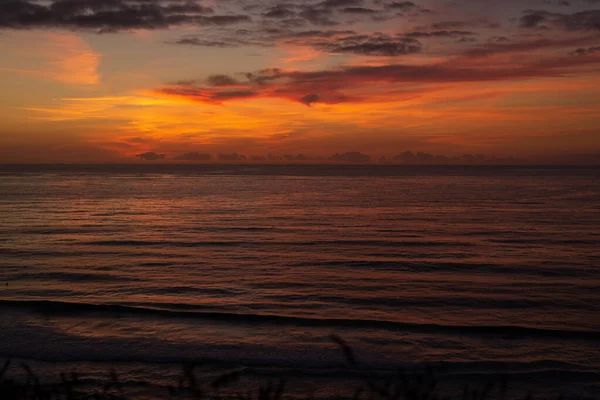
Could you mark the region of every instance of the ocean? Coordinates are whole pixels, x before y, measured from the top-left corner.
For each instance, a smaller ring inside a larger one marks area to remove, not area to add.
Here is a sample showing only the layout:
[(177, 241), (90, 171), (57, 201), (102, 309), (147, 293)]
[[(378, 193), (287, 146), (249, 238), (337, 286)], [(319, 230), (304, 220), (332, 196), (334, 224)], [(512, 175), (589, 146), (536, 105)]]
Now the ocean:
[[(0, 360), (10, 358), (32, 364), (42, 373), (77, 370), (92, 382), (110, 368), (116, 368), (129, 391), (140, 398), (166, 398), (169, 381), (176, 381), (182, 362), (199, 362), (206, 382), (225, 371), (239, 370), (248, 380), (281, 375), (290, 382), (290, 396), (345, 397), (347, 388), (360, 380), (363, 373), (384, 375), (390, 371), (432, 368), (449, 382), (482, 382), (500, 377), (509, 381), (515, 397), (531, 391), (549, 396), (561, 393), (578, 398), (600, 398), (600, 167), (367, 166), (311, 165), (268, 166), (250, 165), (0, 165)], [(354, 349), (358, 364), (349, 367), (330, 335), (338, 335)]]

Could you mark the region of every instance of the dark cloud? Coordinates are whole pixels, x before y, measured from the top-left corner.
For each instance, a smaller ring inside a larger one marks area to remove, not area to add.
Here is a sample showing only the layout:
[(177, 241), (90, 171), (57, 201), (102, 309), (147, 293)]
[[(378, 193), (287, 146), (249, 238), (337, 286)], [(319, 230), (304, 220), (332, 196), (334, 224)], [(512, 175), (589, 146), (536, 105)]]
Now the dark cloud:
[(368, 155), (358, 152), (349, 152), (341, 154), (335, 154), (329, 158), (330, 160), (338, 162), (364, 163), (372, 161), (372, 157)]
[(270, 18), (276, 18), (280, 19), (289, 18), (296, 16), (298, 14), (294, 10), (290, 9), (290, 5), (277, 5), (272, 7), (262, 14), (263, 17)]
[(393, 157), (390, 162), (411, 165), (446, 165), (481, 164), (485, 165), (502, 164), (514, 164), (524, 160), (511, 157), (506, 158), (500, 157), (490, 156), (479, 154), (474, 155), (470, 154), (450, 157), (443, 155), (436, 155), (425, 152), (413, 152), (408, 150)]
[[(331, 70), (312, 72), (290, 72), (282, 74), (293, 82), (303, 85), (314, 84), (314, 85), (325, 84), (332, 86), (336, 85), (340, 88), (349, 87), (358, 83), (372, 82), (407, 83), (437, 83), (489, 81), (562, 75), (561, 69), (580, 64), (566, 58), (554, 59), (550, 62), (543, 60), (534, 61), (520, 65), (509, 65), (503, 68), (498, 66), (483, 68), (479, 65), (471, 67), (466, 61), (463, 65), (452, 62), (447, 62), (431, 65), (408, 65), (396, 64), (380, 66), (355, 66)], [(595, 59), (593, 63), (600, 64), (600, 59)]]
[[(287, 28), (294, 27), (299, 27), (308, 24), (319, 26), (331, 26), (349, 22), (367, 21), (373, 18), (374, 15), (385, 14), (386, 10), (367, 7), (365, 0), (327, 0), (311, 4), (301, 3), (283, 3), (272, 6), (263, 11), (261, 15), (267, 23), (274, 24), (273, 20), (280, 20), (278, 26)], [(355, 19), (352, 21), (344, 20), (343, 15), (350, 15)]]
[(468, 36), (475, 36), (478, 34), (470, 31), (466, 31), (452, 30), (451, 31), (445, 30), (441, 30), (439, 31), (430, 31), (426, 32), (420, 31), (411, 32), (406, 34), (407, 37), (416, 38), (458, 38)]
[(222, 34), (221, 37), (207, 38), (207, 34), (199, 35), (187, 35), (173, 42), (167, 43), (207, 47), (228, 47), (233, 48), (245, 46), (268, 47), (272, 47), (280, 43), (303, 46), (313, 46), (313, 43), (327, 39), (332, 39), (340, 36), (357, 34), (352, 30), (300, 30), (273, 28), (262, 28), (253, 30), (247, 29), (237, 30), (228, 34)]
[(577, 55), (583, 56), (586, 55), (590, 55), (596, 53), (600, 53), (600, 46), (596, 46), (598, 47), (579, 48), (574, 51), (574, 54)]
[[(302, 97), (297, 100), (301, 103), (310, 106), (315, 103), (332, 104), (344, 103), (347, 102), (352, 101), (352, 98), (334, 89), (330, 90), (325, 89), (319, 93), (312, 93)], [(295, 99), (295, 90), (293, 86), (289, 88), (284, 88), (281, 92), (291, 96)]]
[(334, 14), (332, 10), (328, 8), (314, 8), (310, 7), (301, 11), (298, 15), (307, 21), (314, 25), (325, 26), (331, 26), (336, 25), (339, 23), (332, 18)]
[(442, 20), (431, 24), (429, 28), (418, 28), (421, 30), (439, 30), (441, 31), (446, 30), (450, 31), (455, 30), (471, 30), (476, 28), (491, 29), (497, 29), (501, 27), (499, 23), (492, 20), (488, 18), (478, 18), (480, 19), (466, 20)]
[(226, 87), (229, 85), (223, 85), (226, 81), (235, 82), (234, 78), (224, 75), (220, 75), (215, 77), (210, 77), (205, 81), (203, 86), (193, 81), (180, 82), (160, 90), (164, 94), (188, 98), (196, 101), (217, 104), (224, 101), (256, 97), (260, 94), (248, 84), (242, 85), (238, 88), (233, 89)]
[(142, 159), (142, 160), (151, 161), (161, 160), (165, 158), (165, 154), (159, 154), (155, 152), (147, 152), (140, 154), (136, 155), (136, 157), (138, 157)]
[(300, 98), (299, 101), (307, 105), (317, 102), (321, 99), (320, 98), (318, 94), (313, 93), (311, 94), (310, 94)]
[(278, 35), (277, 39), (290, 39), (313, 38), (330, 38), (335, 37), (341, 35), (353, 35), (357, 32), (350, 30), (311, 30), (309, 31), (303, 31), (291, 32), (279, 35)]
[(255, 85), (261, 86), (266, 85), (270, 82), (284, 77), (284, 71), (278, 68), (268, 68), (252, 73), (245, 73), (244, 75), (250, 84)]
[(341, 12), (351, 14), (372, 14), (377, 13), (377, 11), (373, 9), (361, 7), (349, 7), (341, 9)]
[(407, 11), (417, 8), (416, 4), (410, 1), (405, 1), (401, 2), (397, 2), (387, 3), (386, 8), (398, 10), (403, 11)]
[(132, 29), (148, 29), (167, 28), (180, 25), (217, 26), (223, 26), (248, 21), (249, 17), (245, 15), (213, 15), (214, 10), (192, 1), (145, 0), (3, 0), (0, 3), (0, 27), (7, 28), (33, 28), (56, 27), (72, 29), (87, 29), (105, 32)]
[(204, 17), (197, 19), (192, 19), (196, 24), (201, 25), (216, 25), (221, 26), (230, 25), (243, 22), (247, 22), (251, 21), (251, 17), (244, 15), (214, 15), (216, 16)]
[[(467, 52), (461, 56), (448, 61), (427, 65), (412, 65), (396, 64), (376, 66), (350, 66), (327, 70), (310, 72), (269, 69), (243, 74), (244, 80), (234, 80), (237, 84), (235, 88), (207, 85), (206, 81), (168, 86), (158, 90), (159, 93), (186, 98), (205, 103), (219, 103), (229, 100), (240, 100), (250, 98), (279, 98), (297, 102), (309, 106), (316, 103), (333, 104), (344, 102), (364, 102), (369, 100), (369, 94), (361, 90), (377, 84), (384, 84), (389, 87), (390, 93), (405, 84), (434, 84), (500, 81), (569, 76), (584, 68), (597, 67), (600, 63), (600, 53), (594, 53), (587, 57), (574, 57), (568, 56), (543, 59), (525, 58), (519, 63), (509, 61), (501, 63), (490, 57), (495, 54), (507, 54), (511, 52), (525, 52), (532, 48), (558, 45), (551, 42), (532, 42), (501, 45), (492, 45), (484, 46), (477, 52)], [(219, 78), (219, 81), (232, 82), (235, 78)], [(567, 44), (566, 40), (559, 44), (563, 46)]]
[(474, 32), (468, 31), (417, 31), (404, 34), (391, 35), (382, 33), (364, 34), (360, 35), (353, 32), (349, 35), (342, 31), (307, 31), (272, 38), (276, 41), (282, 41), (298, 45), (309, 46), (330, 53), (345, 53), (370, 56), (380, 56), (393, 57), (422, 52), (423, 46), (418, 39), (425, 38), (442, 38), (465, 39), (478, 35)]
[(558, 23), (566, 29), (571, 31), (586, 30), (600, 30), (600, 10), (589, 10), (567, 15), (560, 15), (557, 19)]
[(187, 35), (173, 43), (209, 47), (235, 47), (248, 46), (271, 47), (279, 43), (301, 46), (307, 46), (330, 53), (343, 53), (372, 56), (398, 56), (417, 53), (422, 51), (422, 45), (417, 39), (441, 39), (445, 38), (458, 39), (464, 42), (473, 41), (472, 37), (477, 36), (475, 32), (463, 30), (447, 30), (415, 31), (407, 33), (389, 34), (380, 33), (358, 34), (352, 30), (336, 30), (332, 29), (312, 30), (300, 30), (276, 28), (237, 29), (230, 37), (225, 35), (220, 38), (209, 38), (205, 35)]
[(189, 45), (193, 46), (208, 47), (215, 47), (219, 48), (236, 47), (241, 46), (247, 44), (247, 43), (239, 41), (233, 41), (229, 40), (227, 41), (211, 40), (207, 40), (192, 36), (184, 37), (174, 42), (174, 44)]
[(397, 56), (421, 52), (422, 47), (419, 41), (411, 37), (395, 36), (384, 34), (374, 34), (372, 35), (354, 35), (336, 38), (333, 40), (313, 43), (313, 46), (331, 53), (348, 53), (373, 56)]
[(219, 161), (223, 161), (227, 162), (234, 161), (244, 161), (248, 159), (243, 155), (237, 154), (238, 153), (233, 153), (231, 154), (219, 154), (217, 157)]
[[(350, 30), (307, 30), (303, 31), (279, 31), (267, 34), (254, 43), (260, 46), (272, 46), (277, 43), (282, 43), (300, 46), (308, 46), (325, 52), (337, 54), (342, 53), (372, 56), (398, 56), (416, 53), (422, 51), (422, 45), (416, 38), (417, 36), (440, 37), (457, 37), (461, 35), (471, 35), (471, 32), (446, 32), (416, 33), (405, 35), (399, 34), (393, 35), (378, 33), (359, 35), (354, 31)], [(196, 44), (201, 45), (205, 44), (204, 39), (186, 38), (177, 42), (184, 44)], [(255, 37), (260, 33), (254, 32)]]
[(207, 84), (211, 86), (219, 87), (234, 86), (238, 85), (238, 82), (230, 76), (220, 74), (222, 75), (213, 75), (208, 77), (206, 81)]
[(484, 45), (475, 47), (468, 50), (461, 55), (464, 57), (472, 58), (474, 57), (481, 58), (490, 57), (499, 54), (504, 54), (530, 52), (530, 53), (538, 50), (571, 48), (574, 46), (579, 46), (598, 42), (596, 36), (581, 37), (561, 39), (543, 39), (523, 41), (516, 41), (512, 42), (504, 37), (492, 38), (490, 42)]
[(440, 21), (433, 24), (432, 23), (432, 28), (438, 30), (452, 30), (465, 28), (466, 27), (471, 25), (467, 22), (463, 21)]
[(295, 156), (290, 154), (282, 155), (282, 159), (288, 161), (309, 161), (318, 159), (317, 157), (311, 156), (307, 156), (303, 154), (299, 154)]
[(520, 18), (520, 26), (523, 28), (548, 28), (553, 27), (570, 31), (596, 31), (600, 30), (600, 10), (590, 10), (582, 11), (571, 14), (557, 13), (541, 10), (528, 10), (525, 15)]
[(348, 7), (359, 6), (363, 4), (363, 0), (325, 0), (318, 4), (319, 7), (330, 8), (337, 8)]
[(520, 26), (524, 28), (537, 28), (543, 25), (541, 24), (547, 20), (546, 12), (531, 12), (525, 15), (520, 18)]
[(213, 93), (212, 98), (213, 101), (218, 102), (234, 99), (246, 98), (250, 98), (258, 96), (258, 92), (251, 90), (244, 90), (231, 90), (220, 92)]
[[(292, 42), (303, 37), (333, 37), (333, 35), (344, 34), (343, 30), (335, 30), (323, 28), (341, 25), (351, 26), (363, 22), (370, 23), (400, 17), (400, 12), (415, 10), (409, 16), (413, 17), (423, 10), (411, 1), (394, 2), (355, 0), (330, 0), (311, 2), (292, 1), (266, 4), (258, 3), (246, 4), (243, 8), (240, 2), (232, 2), (234, 8), (239, 6), (247, 11), (247, 15), (235, 15), (231, 16), (213, 15), (221, 9), (210, 10), (214, 13), (196, 18), (196, 22), (206, 25), (226, 25), (250, 20), (255, 22), (240, 29), (234, 27), (205, 30), (201, 34), (189, 34), (168, 43), (207, 47), (237, 47), (248, 46), (271, 47), (282, 41), (295, 45), (313, 46), (313, 43)], [(365, 54), (369, 53), (402, 54), (406, 52), (400, 46), (387, 43), (378, 50), (370, 44), (362, 47), (373, 47), (373, 50), (362, 51), (358, 47), (356, 52)], [(157, 3), (168, 1), (183, 1), (181, 0), (108, 0), (112, 1), (131, 1)], [(330, 46), (338, 52), (351, 52), (334, 45)], [(347, 28), (345, 34), (355, 34), (353, 30)], [(413, 47), (408, 47), (407, 52), (415, 51)], [(443, 29), (449, 32), (455, 29)], [(321, 42), (318, 47), (324, 47)]]

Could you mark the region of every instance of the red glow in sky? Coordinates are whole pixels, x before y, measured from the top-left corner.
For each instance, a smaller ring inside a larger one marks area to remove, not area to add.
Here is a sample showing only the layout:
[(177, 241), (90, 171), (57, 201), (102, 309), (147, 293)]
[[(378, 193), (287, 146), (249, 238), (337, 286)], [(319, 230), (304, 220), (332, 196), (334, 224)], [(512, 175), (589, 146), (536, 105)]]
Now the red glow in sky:
[(408, 149), (448, 155), (485, 153), (505, 157), (575, 161), (581, 156), (600, 153), (600, 4), (587, 0), (556, 1), (552, 0), (456, 1), (330, 0), (278, 2), (254, 0), (240, 1), (118, 0), (109, 4), (101, 0), (18, 0), (0, 3), (0, 85), (0, 154), (3, 162), (132, 162), (141, 152), (156, 152), (172, 159), (183, 153), (304, 154), (327, 156), (337, 152), (359, 151), (378, 156), (392, 156)]

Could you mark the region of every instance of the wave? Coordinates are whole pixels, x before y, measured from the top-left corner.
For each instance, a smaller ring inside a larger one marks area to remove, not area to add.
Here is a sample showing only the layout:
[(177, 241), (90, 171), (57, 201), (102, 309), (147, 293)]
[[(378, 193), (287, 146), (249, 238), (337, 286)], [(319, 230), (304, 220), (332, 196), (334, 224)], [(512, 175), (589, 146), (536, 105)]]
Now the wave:
[(600, 240), (569, 239), (550, 240), (548, 239), (529, 239), (521, 238), (519, 239), (490, 239), (487, 241), (492, 243), (509, 244), (539, 244), (544, 245), (559, 244), (564, 245), (574, 245), (578, 244), (583, 245), (595, 245), (600, 244)]
[(423, 324), (392, 321), (342, 318), (316, 318), (293, 316), (222, 312), (208, 310), (199, 310), (200, 306), (180, 304), (175, 306), (179, 309), (172, 309), (160, 308), (160, 304), (154, 304), (143, 306), (134, 305), (77, 303), (42, 300), (0, 300), (0, 306), (22, 308), (26, 308), (37, 312), (57, 314), (90, 313), (113, 313), (143, 315), (150, 315), (163, 317), (190, 318), (236, 323), (291, 325), (317, 327), (362, 328), (423, 333), (489, 336), (505, 339), (512, 339), (532, 336), (568, 340), (582, 340), (596, 342), (600, 342), (600, 332), (579, 330), (551, 329), (511, 325), (507, 326), (459, 325)]
[[(320, 267), (343, 268), (352, 268), (416, 272), (431, 272), (450, 271), (456, 273), (474, 272), (496, 274), (512, 274), (550, 277), (570, 277), (597, 276), (600, 271), (581, 264), (576, 268), (559, 264), (552, 264), (546, 267), (541, 264), (509, 264), (474, 262), (430, 261), (409, 261), (406, 255), (401, 255), (405, 259), (393, 260), (343, 260), (321, 261), (301, 261), (287, 263), (291, 267)], [(373, 253), (369, 256), (386, 256), (386, 254)], [(418, 254), (415, 258), (423, 257)]]
[(465, 246), (474, 246), (474, 243), (460, 242), (434, 241), (406, 241), (378, 240), (374, 239), (372, 240), (331, 240), (309, 241), (270, 241), (266, 242), (262, 241), (170, 241), (161, 240), (159, 241), (145, 240), (104, 240), (72, 243), (74, 245), (107, 246), (143, 246), (188, 247), (215, 247), (220, 246), (229, 247), (250, 246), (254, 245), (267, 246), (350, 246), (397, 246), (414, 247)]
[[(117, 233), (121, 232), (121, 229), (108, 227), (99, 225), (83, 227), (80, 226), (69, 228), (62, 227), (42, 228), (27, 228), (19, 231), (20, 234), (33, 235), (78, 235), (94, 233), (95, 234), (100, 232), (104, 234), (109, 233)], [(0, 233), (7, 234), (14, 233), (8, 230), (0, 231)], [(69, 210), (68, 214), (73, 214), (73, 211)]]
[(43, 281), (54, 280), (70, 282), (108, 282), (112, 281), (117, 282), (139, 282), (144, 279), (128, 276), (103, 273), (93, 273), (74, 271), (63, 272), (59, 271), (47, 271), (45, 272), (28, 272), (17, 274), (13, 274), (11, 277), (3, 278), (4, 280), (13, 281), (20, 281), (24, 280)]

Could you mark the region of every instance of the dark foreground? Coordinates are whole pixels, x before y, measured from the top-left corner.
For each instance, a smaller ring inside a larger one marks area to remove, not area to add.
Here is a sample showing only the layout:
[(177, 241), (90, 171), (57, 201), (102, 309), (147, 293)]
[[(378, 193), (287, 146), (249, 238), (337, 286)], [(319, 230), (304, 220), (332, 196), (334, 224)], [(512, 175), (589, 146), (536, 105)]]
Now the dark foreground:
[[(27, 364), (5, 360), (0, 371), (0, 399), (13, 400), (81, 400), (85, 399), (112, 400), (125, 400), (142, 398), (189, 399), (225, 399), (248, 400), (313, 399), (321, 398), (363, 400), (409, 400), (460, 399), (464, 400), (552, 398), (563, 399), (563, 395), (537, 397), (534, 392), (520, 393), (511, 392), (506, 377), (499, 376), (486, 382), (452, 381), (439, 376), (433, 368), (422, 370), (407, 370), (400, 368), (395, 373), (384, 376), (367, 372), (357, 373), (354, 387), (346, 392), (352, 396), (344, 396), (340, 392), (321, 397), (297, 387), (291, 389), (283, 377), (269, 376), (250, 382), (244, 379), (245, 370), (234, 370), (217, 376), (209, 380), (199, 378), (198, 370), (204, 367), (199, 363), (185, 363), (177, 381), (167, 386), (164, 393), (160, 393), (140, 395), (140, 391), (135, 392), (128, 389), (114, 369), (107, 373), (101, 382), (89, 383), (84, 374), (57, 371), (55, 379), (44, 380)], [(343, 367), (350, 371), (359, 371), (360, 367), (353, 350), (343, 339), (332, 334), (331, 339), (340, 348), (344, 361)], [(138, 382), (138, 386), (144, 386), (144, 382)]]

